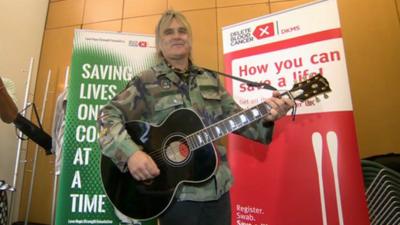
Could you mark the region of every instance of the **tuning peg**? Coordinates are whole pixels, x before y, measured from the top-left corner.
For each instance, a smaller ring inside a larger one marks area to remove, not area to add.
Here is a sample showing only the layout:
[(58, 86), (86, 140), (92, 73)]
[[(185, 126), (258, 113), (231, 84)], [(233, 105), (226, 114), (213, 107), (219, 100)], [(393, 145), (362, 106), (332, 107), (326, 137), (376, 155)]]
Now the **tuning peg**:
[(323, 95), (325, 99), (328, 99), (329, 97), (329, 95), (325, 93), (323, 94), (325, 95)]
[(321, 100), (317, 97), (315, 97), (316, 102), (319, 103), (320, 101)]

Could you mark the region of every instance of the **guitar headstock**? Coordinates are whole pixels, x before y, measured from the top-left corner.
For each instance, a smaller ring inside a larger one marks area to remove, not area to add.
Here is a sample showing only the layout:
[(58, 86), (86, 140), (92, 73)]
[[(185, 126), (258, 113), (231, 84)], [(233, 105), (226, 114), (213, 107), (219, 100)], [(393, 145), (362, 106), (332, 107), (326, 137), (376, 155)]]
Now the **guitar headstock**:
[(329, 84), (329, 83), (326, 78), (321, 75), (322, 74), (318, 74), (314, 76), (313, 77), (299, 83), (294, 84), (292, 89), (288, 92), (292, 95), (295, 100), (304, 101), (308, 99), (331, 91)]

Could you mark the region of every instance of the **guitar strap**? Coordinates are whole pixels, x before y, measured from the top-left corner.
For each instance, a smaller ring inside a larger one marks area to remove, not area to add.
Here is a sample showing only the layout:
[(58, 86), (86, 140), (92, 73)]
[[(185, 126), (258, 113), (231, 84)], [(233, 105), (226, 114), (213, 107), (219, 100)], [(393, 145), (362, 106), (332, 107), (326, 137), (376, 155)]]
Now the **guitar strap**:
[(202, 67), (202, 69), (208, 72), (217, 74), (222, 76), (227, 77), (231, 79), (240, 81), (245, 83), (249, 86), (258, 87), (265, 89), (276, 91), (279, 90), (274, 87), (268, 84), (264, 83), (259, 83), (233, 76), (228, 74), (217, 71)]
[[(208, 72), (213, 73), (236, 80), (246, 83), (249, 86), (258, 87), (274, 91), (278, 91), (279, 90), (271, 85), (264, 83), (259, 83), (251, 81), (237, 77), (235, 77), (231, 75), (217, 71), (203, 67), (202, 68), (202, 69)], [(296, 120), (295, 119), (297, 108), (297, 106), (298, 105), (294, 104), (292, 112), (292, 121)], [(289, 91), (288, 96), (293, 102), (295, 100)]]

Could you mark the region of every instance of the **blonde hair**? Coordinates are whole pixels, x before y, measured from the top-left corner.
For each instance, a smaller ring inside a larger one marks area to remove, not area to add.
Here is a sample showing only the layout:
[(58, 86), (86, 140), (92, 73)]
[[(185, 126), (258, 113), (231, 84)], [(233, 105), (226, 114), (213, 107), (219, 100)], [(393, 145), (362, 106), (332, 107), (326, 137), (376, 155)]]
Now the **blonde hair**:
[(163, 58), (163, 56), (162, 52), (160, 48), (161, 36), (164, 30), (168, 28), (168, 27), (171, 23), (173, 19), (175, 19), (184, 26), (187, 30), (189, 38), (189, 42), (190, 50), (189, 58), (191, 59), (192, 38), (192, 32), (191, 27), (185, 16), (181, 13), (177, 11), (172, 10), (168, 10), (163, 13), (156, 27), (155, 34), (155, 38), (157, 55), (161, 58)]

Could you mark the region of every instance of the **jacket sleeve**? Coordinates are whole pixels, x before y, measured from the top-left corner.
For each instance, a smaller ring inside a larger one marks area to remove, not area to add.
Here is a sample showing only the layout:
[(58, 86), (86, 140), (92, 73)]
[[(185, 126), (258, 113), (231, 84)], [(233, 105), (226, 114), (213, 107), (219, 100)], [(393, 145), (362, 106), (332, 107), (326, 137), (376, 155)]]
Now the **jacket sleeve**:
[[(274, 125), (274, 122), (266, 122), (262, 119), (259, 120), (248, 125), (238, 130), (234, 133), (264, 144), (268, 144), (272, 141), (272, 137)], [(240, 111), (243, 110), (234, 100), (233, 97), (228, 94), (224, 88), (220, 84), (220, 89), (221, 99), (223, 111), (225, 116), (228, 116)]]
[(144, 100), (138, 97), (139, 95), (133, 81), (131, 81), (126, 88), (116, 96), (101, 109), (98, 116), (97, 123), (99, 134), (99, 142), (102, 153), (111, 159), (122, 172), (126, 171), (127, 167), (126, 165), (129, 158), (132, 154), (141, 149), (141, 147), (133, 141), (125, 128), (125, 122), (134, 119), (139, 119), (127, 115), (139, 115), (137, 103)]

